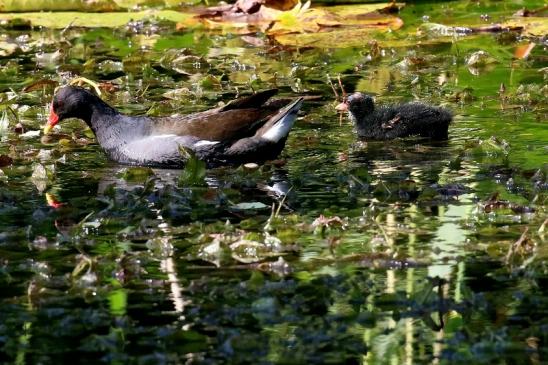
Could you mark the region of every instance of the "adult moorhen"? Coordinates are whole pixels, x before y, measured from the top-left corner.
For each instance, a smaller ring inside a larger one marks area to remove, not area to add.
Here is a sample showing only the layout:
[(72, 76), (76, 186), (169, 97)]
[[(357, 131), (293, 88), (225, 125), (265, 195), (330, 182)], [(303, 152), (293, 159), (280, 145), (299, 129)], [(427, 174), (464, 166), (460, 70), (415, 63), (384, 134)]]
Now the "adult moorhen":
[(446, 140), (448, 136), (448, 127), (452, 119), (452, 113), (446, 109), (415, 102), (397, 105), (376, 107), (371, 96), (356, 92), (348, 97), (345, 101), (337, 105), (336, 109), (340, 111), (348, 111), (349, 116), (355, 126), (358, 136), (363, 139), (386, 140), (416, 135), (437, 140)]
[(208, 167), (239, 164), (250, 162), (263, 162), (277, 157), (284, 147), (287, 137), (302, 104), (302, 98), (269, 100), (278, 91), (274, 89), (264, 91), (235, 100), (222, 107), (188, 115), (167, 117), (127, 116), (120, 113), (97, 96), (82, 87), (66, 86), (58, 90), (53, 99), (47, 125), (43, 129), (46, 134), (60, 121), (67, 118), (78, 118), (83, 120), (93, 131), (99, 144), (111, 160), (124, 164), (157, 167), (183, 167), (189, 156), (188, 150), (198, 158), (206, 162)]

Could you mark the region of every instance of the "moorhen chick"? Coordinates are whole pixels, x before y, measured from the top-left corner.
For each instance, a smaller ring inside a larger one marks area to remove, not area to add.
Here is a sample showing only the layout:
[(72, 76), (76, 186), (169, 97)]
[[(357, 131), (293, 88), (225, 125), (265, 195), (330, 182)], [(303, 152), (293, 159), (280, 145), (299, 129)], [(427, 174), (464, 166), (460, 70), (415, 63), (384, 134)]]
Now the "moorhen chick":
[(430, 138), (436, 140), (448, 140), (448, 127), (452, 119), (452, 113), (446, 109), (416, 102), (387, 106), (376, 107), (371, 96), (356, 92), (351, 95), (335, 108), (340, 111), (347, 111), (359, 137), (363, 139), (380, 140), (387, 140), (410, 136), (418, 136)]
[(224, 106), (190, 115), (165, 117), (129, 116), (122, 114), (89, 91), (80, 87), (66, 86), (58, 90), (54, 96), (47, 124), (44, 129), (45, 135), (60, 121), (67, 118), (80, 118), (92, 129), (99, 144), (111, 160), (124, 164), (157, 167), (183, 167), (191, 154), (206, 162), (207, 166), (234, 165), (250, 162), (262, 162), (276, 158), (284, 147), (287, 137), (302, 104), (302, 98), (269, 100), (278, 91), (274, 89), (260, 92), (233, 101)]

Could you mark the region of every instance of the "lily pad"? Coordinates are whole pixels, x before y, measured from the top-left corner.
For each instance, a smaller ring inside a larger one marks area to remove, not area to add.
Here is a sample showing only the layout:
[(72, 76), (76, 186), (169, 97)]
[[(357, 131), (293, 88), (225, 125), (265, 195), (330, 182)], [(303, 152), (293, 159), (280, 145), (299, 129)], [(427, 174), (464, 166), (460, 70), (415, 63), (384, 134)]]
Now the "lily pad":
[(375, 31), (382, 29), (384, 30), (400, 28), (403, 23), (399, 24), (399, 18), (394, 18), (394, 28), (392, 28), (387, 24), (382, 25), (378, 24), (372, 24), (370, 28), (365, 27), (361, 29), (338, 29), (327, 32), (307, 33), (285, 34), (279, 35), (275, 37), (276, 41), (285, 46), (306, 47), (331, 48), (362, 47), (375, 38)]
[(117, 175), (127, 181), (138, 182), (145, 181), (149, 177), (154, 175), (153, 169), (146, 167), (130, 167), (125, 169)]
[(16, 52), (19, 48), (17, 44), (9, 42), (4, 41), (0, 41), (0, 57), (5, 57), (10, 55)]
[[(358, 5), (338, 6), (326, 8), (315, 8), (295, 14), (290, 12), (280, 15), (278, 22), (269, 30), (269, 34), (274, 35), (276, 40), (283, 45), (329, 48), (360, 47), (373, 38), (371, 34), (376, 31), (396, 30), (403, 26), (403, 21), (398, 17), (382, 14), (377, 11), (386, 9), (387, 4), (368, 4), (366, 5)], [(404, 6), (398, 3), (398, 7)]]
[(383, 10), (391, 5), (384, 3), (382, 4), (350, 5), (346, 6), (324, 7), (300, 9), (296, 11), (283, 12), (277, 16), (277, 21), (273, 27), (269, 29), (269, 34), (289, 33), (300, 32), (323, 32), (331, 28), (381, 28), (385, 29), (390, 26), (396, 29), (400, 27), (404, 24), (399, 18), (379, 13), (378, 11)]
[(171, 0), (95, 0), (91, 1), (85, 0), (0, 0), (0, 11), (6, 12), (45, 11), (65, 11), (69, 10), (78, 11), (111, 11), (129, 9), (139, 6), (165, 6), (169, 7), (179, 5), (181, 1)]
[(255, 241), (247, 240), (243, 239), (233, 243), (230, 246), (232, 258), (239, 262), (248, 264), (261, 261), (265, 257), (266, 257), (270, 254), (264, 244)]
[(30, 20), (33, 26), (39, 26), (56, 29), (63, 29), (70, 25), (76, 27), (85, 27), (89, 28), (98, 27), (119, 27), (124, 25), (131, 21), (154, 17), (175, 22), (182, 22), (190, 18), (191, 14), (168, 10), (147, 10), (149, 11), (129, 12), (109, 12), (101, 13), (99, 17), (96, 13), (70, 12), (41, 12), (11, 13), (0, 14), (0, 20), (4, 19), (8, 20), (16, 18), (21, 18), (26, 20)]
[(113, 0), (83, 1), (85, 0), (0, 0), (0, 11), (7, 12), (15, 11), (18, 12), (44, 10), (48, 11), (71, 10), (94, 11), (103, 11), (114, 10), (119, 8)]
[[(240, 8), (234, 9), (236, 5), (232, 6), (211, 8), (199, 14), (199, 19), (209, 28), (218, 28), (233, 32), (248, 32), (249, 26), (259, 27), (275, 38), (282, 45), (337, 48), (363, 45), (364, 37), (376, 30), (384, 31), (398, 29), (404, 24), (400, 18), (386, 14), (389, 10), (397, 10), (404, 6), (400, 3), (383, 3), (310, 8), (310, 2), (303, 3), (299, 2), (292, 10), (282, 11), (264, 6), (258, 10), (248, 13), (242, 12)], [(178, 25), (182, 27), (195, 25), (196, 17)]]
[(548, 17), (516, 17), (504, 23), (504, 26), (511, 27), (523, 27), (523, 33), (527, 35), (534, 36), (544, 36), (548, 34)]

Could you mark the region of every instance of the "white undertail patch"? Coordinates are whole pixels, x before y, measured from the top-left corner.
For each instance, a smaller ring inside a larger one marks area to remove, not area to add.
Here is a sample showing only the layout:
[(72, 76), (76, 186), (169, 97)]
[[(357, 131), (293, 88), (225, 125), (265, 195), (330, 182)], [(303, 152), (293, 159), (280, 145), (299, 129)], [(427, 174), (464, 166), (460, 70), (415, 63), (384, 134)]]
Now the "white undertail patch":
[(281, 110), (279, 114), (273, 117), (274, 118), (278, 118), (280, 113), (284, 115), (265, 133), (261, 137), (265, 139), (275, 143), (279, 142), (281, 139), (286, 137), (291, 129), (297, 116), (297, 114), (302, 104), (302, 99), (299, 99), (294, 102), (282, 110)]

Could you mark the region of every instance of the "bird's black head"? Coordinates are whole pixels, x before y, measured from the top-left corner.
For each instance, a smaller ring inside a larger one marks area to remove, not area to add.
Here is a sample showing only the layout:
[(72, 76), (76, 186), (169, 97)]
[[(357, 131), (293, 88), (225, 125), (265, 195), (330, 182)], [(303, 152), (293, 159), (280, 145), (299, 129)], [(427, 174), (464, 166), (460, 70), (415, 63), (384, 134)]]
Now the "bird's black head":
[(105, 104), (100, 98), (83, 88), (71, 86), (66, 86), (59, 89), (55, 95), (54, 95), (47, 124), (44, 130), (46, 134), (61, 120), (69, 118), (78, 118), (83, 120), (89, 124), (92, 112), (94, 106)]
[(368, 95), (365, 95), (359, 92), (355, 92), (347, 98), (348, 110), (351, 118), (354, 121), (363, 119), (374, 111), (374, 102), (372, 97)]

